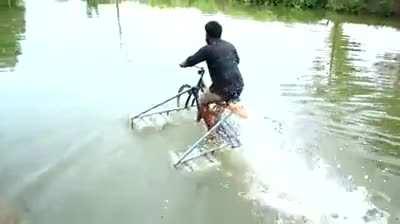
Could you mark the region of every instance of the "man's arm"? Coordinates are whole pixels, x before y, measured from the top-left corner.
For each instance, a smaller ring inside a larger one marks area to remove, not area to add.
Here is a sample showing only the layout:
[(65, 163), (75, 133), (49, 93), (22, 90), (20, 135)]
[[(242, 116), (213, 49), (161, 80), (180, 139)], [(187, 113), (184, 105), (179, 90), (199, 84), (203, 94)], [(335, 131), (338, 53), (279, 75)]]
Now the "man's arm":
[(201, 62), (206, 60), (207, 58), (207, 46), (205, 46), (200, 49), (193, 55), (187, 58), (184, 62), (179, 65), (182, 67), (190, 67), (195, 65)]

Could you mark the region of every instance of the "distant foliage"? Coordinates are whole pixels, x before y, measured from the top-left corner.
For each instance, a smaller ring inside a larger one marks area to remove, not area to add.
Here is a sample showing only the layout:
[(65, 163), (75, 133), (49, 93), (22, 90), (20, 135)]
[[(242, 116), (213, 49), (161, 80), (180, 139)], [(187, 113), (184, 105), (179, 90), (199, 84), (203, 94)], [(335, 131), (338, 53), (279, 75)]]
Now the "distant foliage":
[(327, 1), (325, 0), (249, 0), (250, 2), (255, 1), (257, 1), (254, 3), (269, 5), (277, 6), (280, 5), (289, 7), (302, 8), (313, 8), (322, 7), (326, 4), (321, 4)]
[(22, 1), (24, 0), (0, 0), (0, 7), (7, 7), (9, 8), (22, 7), (24, 2)]
[(380, 0), (378, 1), (379, 3), (379, 7), (382, 11), (379, 13), (386, 14), (384, 15), (388, 16), (395, 12), (395, 4), (394, 0)]
[(336, 11), (345, 11), (354, 13), (358, 13), (365, 9), (367, 5), (366, 4), (366, 0), (329, 0), (327, 6), (327, 7)]
[(277, 6), (281, 6), (297, 8), (305, 9), (310, 8), (323, 8), (330, 9), (336, 11), (343, 12), (358, 13), (367, 12), (381, 14), (386, 16), (391, 15), (394, 11), (394, 0), (237, 0), (242, 2), (260, 5)]

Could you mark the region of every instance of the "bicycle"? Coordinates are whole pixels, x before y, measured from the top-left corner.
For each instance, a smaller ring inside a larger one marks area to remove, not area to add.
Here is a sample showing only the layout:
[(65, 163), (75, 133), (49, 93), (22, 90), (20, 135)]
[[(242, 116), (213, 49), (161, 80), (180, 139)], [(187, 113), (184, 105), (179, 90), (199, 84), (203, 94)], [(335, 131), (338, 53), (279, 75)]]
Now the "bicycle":
[[(200, 77), (196, 85), (197, 86), (191, 86), (188, 84), (183, 84), (178, 90), (177, 103), (177, 107), (180, 107), (180, 98), (186, 91), (188, 94), (187, 99), (186, 99), (184, 108), (188, 108), (189, 106), (193, 106), (192, 107), (196, 105), (199, 110), (199, 92), (204, 93), (206, 86), (203, 81), (203, 77), (205, 73), (205, 69), (203, 67), (193, 66), (198, 69), (197, 73), (201, 76)], [(192, 102), (189, 101), (192, 99)], [(181, 95), (179, 94), (184, 93)]]
[[(195, 86), (192, 86), (188, 84), (184, 84), (180, 86), (178, 90), (178, 94), (165, 100), (134, 116), (130, 117), (131, 127), (134, 128), (134, 121), (138, 120), (142, 120), (144, 118), (155, 115), (159, 115), (168, 114), (172, 112), (176, 112), (189, 109), (195, 106), (199, 113), (200, 110), (200, 104), (199, 100), (200, 98), (200, 94), (204, 93), (206, 86), (203, 79), (205, 73), (205, 69), (203, 67), (193, 66), (198, 69), (197, 73), (199, 74), (199, 78)], [(176, 98), (176, 108), (170, 109), (165, 110), (157, 112), (149, 113), (155, 109), (160, 107), (166, 104)], [(181, 106), (181, 98), (187, 93), (187, 96), (184, 104)], [(197, 118), (198, 122), (200, 120), (198, 116)]]
[[(199, 122), (199, 118), (203, 118), (207, 127), (208, 131), (203, 135), (190, 147), (181, 155), (175, 155), (176, 159), (173, 166), (176, 168), (193, 160), (206, 155), (212, 154), (216, 151), (221, 150), (226, 147), (233, 148), (241, 147), (241, 143), (238, 137), (239, 135), (237, 127), (229, 121), (230, 116), (235, 113), (230, 107), (230, 103), (223, 101), (219, 102), (214, 102), (208, 106), (208, 108), (214, 121), (211, 121), (207, 118), (198, 116), (197, 119)], [(204, 94), (206, 86), (204, 83), (203, 79), (205, 72), (204, 68), (195, 66), (198, 70), (197, 72), (200, 76), (195, 86), (187, 84), (182, 84), (178, 90), (178, 94), (165, 100), (158, 104), (134, 116), (130, 117), (131, 127), (134, 128), (135, 120), (142, 120), (147, 117), (155, 115), (167, 115), (172, 112), (176, 112), (196, 107), (198, 113), (200, 110), (200, 94)], [(164, 105), (172, 100), (176, 100), (176, 108), (164, 110), (156, 112), (151, 111)], [(210, 148), (207, 145), (210, 140), (212, 140), (216, 143), (219, 142), (219, 144)], [(187, 94), (184, 105), (181, 105), (181, 97)], [(195, 155), (191, 155), (196, 151)], [(225, 110), (227, 108), (230, 110)]]

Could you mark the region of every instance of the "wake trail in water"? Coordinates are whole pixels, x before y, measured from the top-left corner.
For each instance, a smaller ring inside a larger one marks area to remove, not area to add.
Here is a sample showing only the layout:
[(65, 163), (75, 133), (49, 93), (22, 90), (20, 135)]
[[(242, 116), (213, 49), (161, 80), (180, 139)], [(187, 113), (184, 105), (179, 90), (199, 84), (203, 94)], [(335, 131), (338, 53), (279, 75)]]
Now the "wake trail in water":
[(362, 187), (353, 186), (350, 179), (345, 183), (336, 175), (332, 175), (333, 169), (317, 155), (313, 156), (311, 163), (307, 160), (303, 152), (298, 149), (307, 147), (303, 139), (299, 138), (294, 138), (289, 134), (291, 129), (289, 125), (283, 125), (283, 133), (277, 132), (276, 123), (260, 118), (246, 121), (243, 125), (242, 139), (244, 146), (243, 154), (252, 171), (250, 186), (250, 191), (246, 197), (255, 200), (267, 209), (273, 209), (283, 216), (278, 223), (304, 223), (306, 219), (308, 223), (347, 223), (351, 224), (366, 223), (377, 223), (382, 224), (387, 223), (388, 214), (378, 208), (369, 200), (367, 190)]
[(79, 142), (71, 144), (63, 155), (58, 159), (39, 170), (36, 171), (20, 181), (16, 187), (12, 189), (10, 195), (18, 197), (32, 189), (34, 189), (39, 185), (47, 181), (53, 181), (55, 176), (59, 175), (63, 170), (67, 169), (67, 167), (72, 165), (77, 160), (82, 156), (81, 151), (86, 146), (95, 142), (95, 140), (99, 135), (99, 131), (95, 131), (80, 139)]

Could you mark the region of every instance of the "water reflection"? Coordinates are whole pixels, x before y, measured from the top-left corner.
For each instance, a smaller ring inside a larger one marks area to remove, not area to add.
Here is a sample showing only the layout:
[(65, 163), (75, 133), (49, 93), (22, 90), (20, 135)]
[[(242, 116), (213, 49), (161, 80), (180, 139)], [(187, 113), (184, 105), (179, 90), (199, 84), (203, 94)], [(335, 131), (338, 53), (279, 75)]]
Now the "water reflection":
[(109, 4), (113, 3), (117, 5), (118, 5), (121, 0), (85, 0), (86, 2), (86, 7), (87, 5), (86, 12), (88, 17), (90, 18), (99, 16), (99, 5), (104, 4)]
[(351, 77), (351, 73), (353, 69), (352, 63), (349, 59), (349, 43), (348, 36), (344, 36), (342, 24), (341, 22), (334, 22), (332, 27), (330, 36), (329, 40), (330, 49), (330, 53), (328, 77), (328, 87), (332, 88), (327, 90), (328, 94), (328, 100), (331, 102), (338, 103), (346, 101), (350, 98), (352, 93), (348, 91), (348, 85), (353, 83), (349, 80)]
[[(194, 7), (199, 9), (206, 13), (212, 13), (221, 12), (228, 15), (239, 17), (251, 18), (255, 20), (268, 21), (279, 21), (295, 23), (299, 22), (306, 23), (314, 23), (323, 20), (337, 21), (351, 23), (376, 25), (385, 26), (400, 27), (400, 24), (394, 19), (389, 19), (381, 17), (369, 16), (343, 15), (322, 10), (301, 10), (282, 7), (258, 6), (243, 4), (233, 0), (136, 0), (136, 2), (145, 3), (158, 7)], [(322, 23), (326, 23), (326, 21), (322, 21)]]
[[(400, 93), (399, 89), (400, 67), (400, 53), (388, 53), (386, 52), (381, 56), (376, 57), (379, 61), (373, 65), (373, 71), (375, 75), (374, 80), (376, 84), (376, 93), (372, 101), (375, 105), (379, 105), (381, 109), (380, 113), (370, 114), (366, 115), (364, 120), (368, 121), (369, 125), (376, 127), (378, 131), (377, 133), (380, 140), (372, 144), (376, 146), (375, 148), (378, 152), (382, 150), (392, 156), (400, 157), (400, 137), (399, 133), (400, 127)], [(373, 143), (370, 140), (369, 143)]]
[[(330, 46), (330, 53), (324, 62), (330, 66), (324, 71), (319, 65), (315, 66), (320, 74), (326, 71), (327, 75), (326, 83), (314, 88), (320, 90), (313, 93), (315, 97), (322, 97), (325, 103), (319, 105), (321, 109), (324, 113), (329, 112), (329, 117), (334, 122), (328, 125), (331, 130), (341, 134), (352, 136), (358, 138), (371, 146), (370, 150), (385, 151), (397, 154), (398, 152), (397, 148), (400, 144), (400, 137), (398, 132), (400, 125), (400, 110), (398, 106), (399, 100), (396, 84), (398, 79), (399, 63), (397, 54), (390, 54), (386, 52), (373, 52), (375, 58), (366, 58), (371, 52), (366, 52), (362, 42), (366, 40), (356, 32), (352, 32), (352, 35), (345, 33), (342, 23), (335, 22), (332, 27), (328, 45)], [(316, 60), (317, 64), (322, 64), (321, 60)], [(350, 32), (351, 26), (347, 26)]]
[(285, 8), (271, 8), (256, 6), (242, 4), (236, 1), (228, 0), (157, 0), (144, 0), (144, 2), (152, 6), (159, 7), (194, 7), (199, 9), (206, 13), (211, 13), (222, 12), (226, 14), (238, 17), (246, 17), (251, 18), (256, 20), (260, 20), (295, 22), (301, 21), (304, 22), (315, 22), (321, 20), (324, 16), (324, 12), (320, 11), (302, 11)]
[(23, 39), (23, 34), (25, 31), (25, 9), (21, 5), (19, 1), (14, 0), (4, 3), (4, 0), (0, 5), (0, 67), (0, 71), (12, 68), (17, 64), (18, 60), (17, 58), (22, 52), (20, 44), (20, 40)]
[(95, 15), (97, 16), (99, 15), (98, 6), (99, 3), (98, 0), (87, 0), (86, 2), (87, 6), (87, 10), (86, 12), (88, 17), (91, 18)]
[[(395, 214), (399, 211), (400, 198), (389, 185), (399, 185), (400, 156), (399, 152), (400, 140), (399, 130), (400, 126), (400, 97), (398, 89), (399, 65), (399, 49), (393, 48), (397, 40), (390, 38), (386, 39), (386, 43), (382, 47), (381, 43), (385, 36), (396, 31), (390, 28), (381, 28), (375, 38), (368, 37), (368, 33), (376, 31), (376, 28), (345, 23), (335, 22), (332, 26), (326, 46), (330, 47), (329, 51), (320, 50), (320, 54), (315, 61), (313, 79), (314, 81), (308, 89), (312, 91), (303, 92), (304, 96), (310, 94), (315, 98), (323, 99), (314, 104), (306, 114), (312, 114), (311, 120), (318, 121), (328, 137), (321, 138), (333, 138), (337, 141), (333, 146), (326, 145), (322, 155), (328, 160), (335, 161), (334, 165), (349, 174), (353, 182), (360, 186), (368, 186), (369, 194), (373, 202), (383, 208), (391, 214)], [(387, 222), (392, 223), (396, 221), (396, 217), (389, 217)]]
[(99, 15), (99, 5), (102, 4), (115, 4), (116, 8), (116, 13), (118, 28), (118, 30), (120, 38), (120, 44), (122, 48), (122, 28), (121, 24), (120, 7), (121, 0), (86, 0), (86, 13), (89, 18), (98, 17)]

